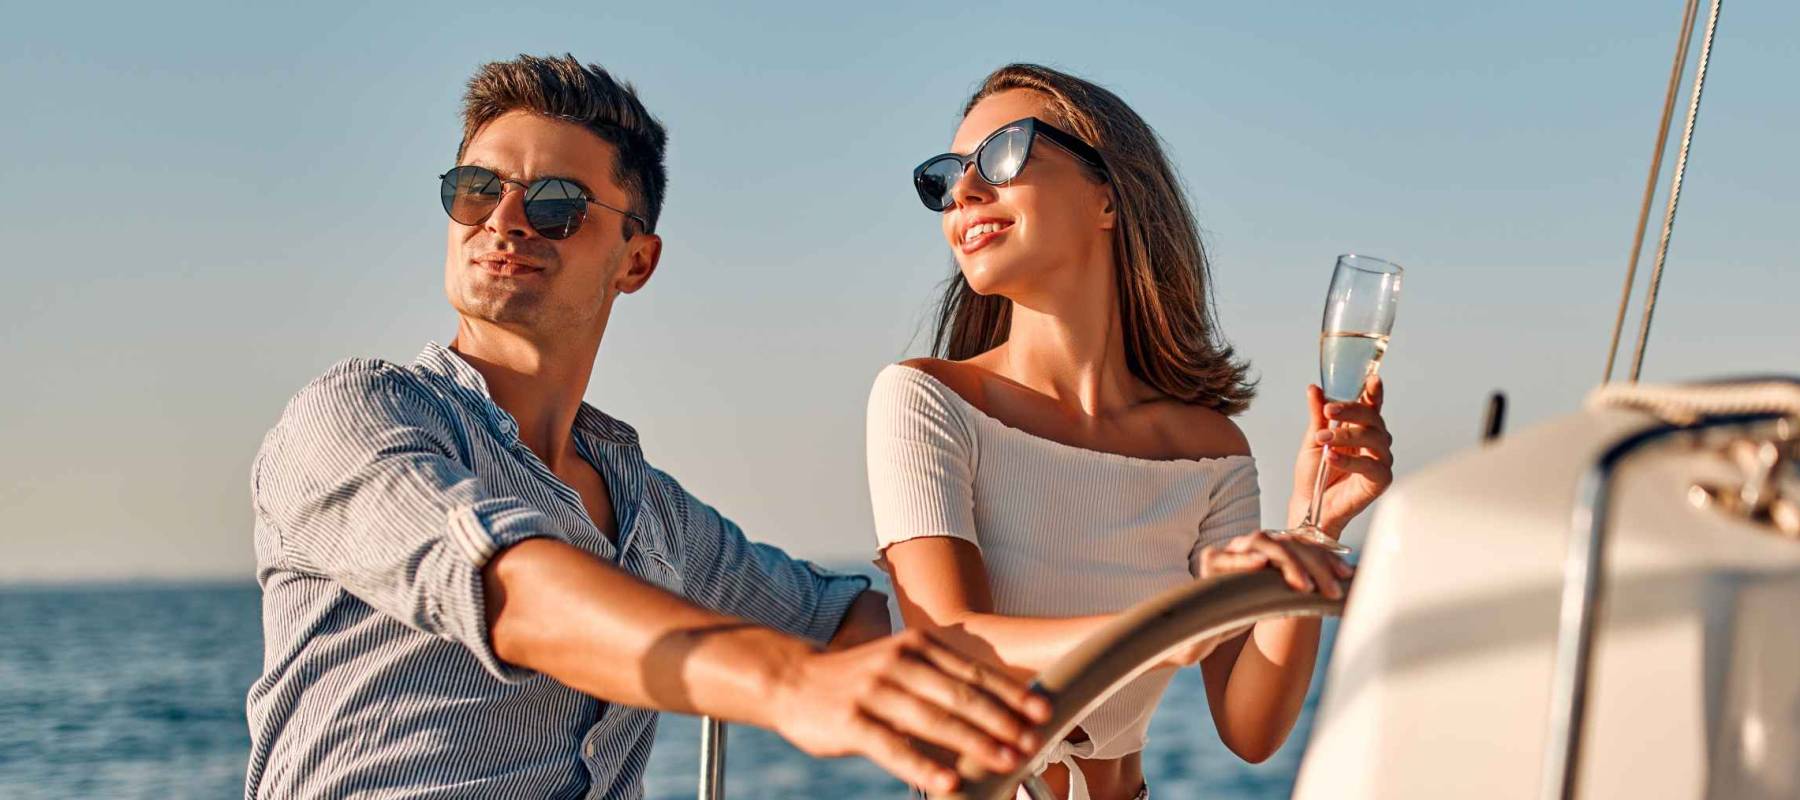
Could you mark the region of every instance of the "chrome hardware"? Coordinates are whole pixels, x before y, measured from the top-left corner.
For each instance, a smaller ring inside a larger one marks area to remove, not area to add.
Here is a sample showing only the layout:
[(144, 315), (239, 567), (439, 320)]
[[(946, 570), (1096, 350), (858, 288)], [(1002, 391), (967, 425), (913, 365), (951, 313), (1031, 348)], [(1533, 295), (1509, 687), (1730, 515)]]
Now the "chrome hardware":
[(1688, 499), (1696, 507), (1713, 509), (1769, 527), (1786, 536), (1800, 538), (1800, 434), (1794, 421), (1784, 419), (1777, 426), (1775, 438), (1736, 438), (1725, 445), (1722, 455), (1734, 464), (1742, 477), (1733, 485), (1700, 481), (1689, 488)]

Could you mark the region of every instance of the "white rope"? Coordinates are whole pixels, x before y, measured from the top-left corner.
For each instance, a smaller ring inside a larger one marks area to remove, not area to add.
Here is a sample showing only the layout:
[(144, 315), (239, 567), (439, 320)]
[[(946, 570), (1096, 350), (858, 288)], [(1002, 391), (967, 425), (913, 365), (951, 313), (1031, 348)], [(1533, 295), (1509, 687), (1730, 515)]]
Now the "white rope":
[(1800, 383), (1771, 381), (1767, 382), (1694, 386), (1686, 385), (1607, 384), (1592, 390), (1587, 399), (1588, 408), (1633, 408), (1647, 411), (1675, 423), (1688, 424), (1704, 417), (1734, 414), (1777, 413), (1800, 420)]

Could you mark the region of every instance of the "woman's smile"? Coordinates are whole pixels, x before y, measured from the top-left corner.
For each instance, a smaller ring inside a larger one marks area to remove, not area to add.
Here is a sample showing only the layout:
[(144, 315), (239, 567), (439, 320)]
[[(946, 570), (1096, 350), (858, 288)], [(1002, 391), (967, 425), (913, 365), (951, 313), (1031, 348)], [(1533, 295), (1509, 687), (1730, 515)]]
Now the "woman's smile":
[(1011, 228), (1013, 224), (1010, 220), (988, 219), (979, 219), (965, 227), (958, 248), (965, 254), (973, 253), (995, 241)]

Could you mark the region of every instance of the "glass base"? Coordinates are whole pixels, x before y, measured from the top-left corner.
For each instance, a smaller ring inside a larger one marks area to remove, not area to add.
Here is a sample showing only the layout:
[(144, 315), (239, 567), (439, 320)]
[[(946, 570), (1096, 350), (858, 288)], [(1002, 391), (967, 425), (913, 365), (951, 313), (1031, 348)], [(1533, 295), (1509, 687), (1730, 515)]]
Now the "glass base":
[(1354, 552), (1352, 548), (1326, 535), (1318, 529), (1309, 525), (1293, 528), (1277, 532), (1293, 538), (1315, 544), (1329, 551), (1341, 556)]

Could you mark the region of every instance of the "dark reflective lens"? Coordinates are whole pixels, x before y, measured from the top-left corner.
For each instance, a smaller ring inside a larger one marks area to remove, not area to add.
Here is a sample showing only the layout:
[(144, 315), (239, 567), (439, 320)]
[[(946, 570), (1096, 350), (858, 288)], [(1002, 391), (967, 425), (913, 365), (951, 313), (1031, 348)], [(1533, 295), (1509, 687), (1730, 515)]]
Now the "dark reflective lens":
[(441, 199), (445, 210), (452, 219), (463, 225), (478, 225), (488, 217), (499, 203), (504, 187), (497, 175), (481, 168), (464, 166), (453, 169), (443, 176), (441, 182)]
[(998, 133), (985, 141), (976, 156), (977, 167), (984, 179), (991, 184), (1001, 184), (1011, 180), (1017, 176), (1025, 164), (1031, 144), (1031, 134), (1020, 128), (1012, 128)]
[(920, 169), (915, 178), (915, 184), (921, 199), (925, 205), (935, 211), (941, 211), (950, 205), (952, 190), (964, 169), (964, 163), (957, 158), (946, 156), (933, 160)]
[(549, 179), (534, 183), (526, 196), (525, 207), (528, 222), (542, 236), (549, 239), (565, 239), (578, 231), (585, 215), (587, 202), (585, 193), (576, 185), (569, 181), (558, 179)]

